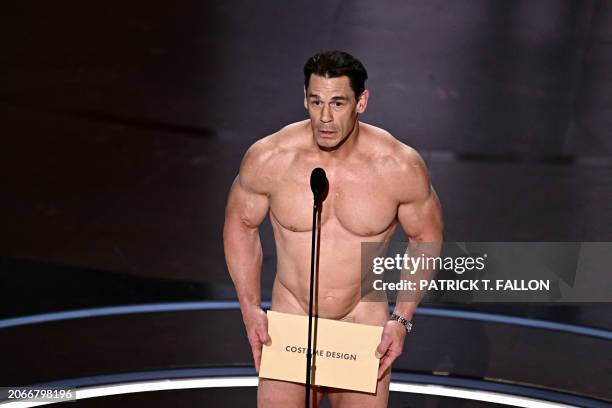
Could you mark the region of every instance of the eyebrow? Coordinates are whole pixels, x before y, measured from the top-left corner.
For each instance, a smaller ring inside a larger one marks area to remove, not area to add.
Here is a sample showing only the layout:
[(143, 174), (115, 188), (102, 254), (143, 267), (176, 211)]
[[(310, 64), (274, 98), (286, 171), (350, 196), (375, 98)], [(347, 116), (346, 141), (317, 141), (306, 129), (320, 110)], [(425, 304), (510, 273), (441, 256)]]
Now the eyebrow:
[[(348, 101), (349, 99), (349, 98), (342, 96), (335, 96), (331, 98), (331, 101)], [(319, 95), (309, 93), (308, 96), (308, 98), (312, 98), (321, 99)]]

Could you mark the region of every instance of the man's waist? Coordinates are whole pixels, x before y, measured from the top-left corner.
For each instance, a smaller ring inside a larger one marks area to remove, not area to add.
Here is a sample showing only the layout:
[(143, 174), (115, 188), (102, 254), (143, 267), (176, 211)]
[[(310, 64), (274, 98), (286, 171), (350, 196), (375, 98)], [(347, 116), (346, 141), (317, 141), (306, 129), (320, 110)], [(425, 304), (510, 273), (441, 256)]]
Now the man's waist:
[[(362, 314), (377, 313), (381, 316), (388, 313), (388, 304), (385, 302), (361, 302), (361, 296), (360, 285), (354, 285), (354, 287), (347, 289), (326, 288), (322, 287), (317, 288), (315, 284), (315, 290), (313, 302), (313, 314), (322, 318), (359, 322), (365, 320)], [(290, 285), (283, 283), (281, 279), (277, 276), (273, 290), (272, 309), (280, 312), (307, 315), (309, 306), (309, 288), (294, 288)]]

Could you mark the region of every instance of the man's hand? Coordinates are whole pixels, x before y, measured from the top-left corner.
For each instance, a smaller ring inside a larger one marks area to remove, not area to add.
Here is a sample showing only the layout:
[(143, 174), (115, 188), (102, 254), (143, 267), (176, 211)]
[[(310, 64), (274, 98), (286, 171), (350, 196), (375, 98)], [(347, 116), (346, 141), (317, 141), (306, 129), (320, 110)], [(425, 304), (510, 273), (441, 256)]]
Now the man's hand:
[(394, 320), (389, 320), (384, 326), (380, 344), (378, 346), (376, 352), (376, 357), (380, 359), (378, 378), (380, 379), (395, 360), (395, 359), (401, 355), (406, 334), (406, 329), (402, 324)]
[(263, 344), (270, 345), (271, 343), (271, 339), (268, 333), (268, 322), (266, 313), (259, 307), (255, 306), (243, 312), (243, 318), (248, 338), (252, 351), (256, 371), (259, 372)]

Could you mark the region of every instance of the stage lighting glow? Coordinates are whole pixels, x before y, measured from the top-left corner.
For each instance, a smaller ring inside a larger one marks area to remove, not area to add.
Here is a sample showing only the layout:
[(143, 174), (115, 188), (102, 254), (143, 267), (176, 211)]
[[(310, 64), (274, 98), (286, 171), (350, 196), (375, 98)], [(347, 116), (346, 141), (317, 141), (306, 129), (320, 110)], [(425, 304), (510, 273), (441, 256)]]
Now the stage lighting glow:
[[(125, 383), (82, 388), (76, 388), (76, 400), (142, 392), (186, 389), (213, 388), (257, 387), (259, 377), (251, 376), (224, 376), (226, 377), (181, 379), (174, 379)], [(503, 404), (516, 407), (537, 408), (569, 408), (574, 406), (503, 393), (428, 384), (422, 384), (403, 382), (391, 382), (390, 388), (391, 392), (402, 392), (463, 399)], [(57, 402), (39, 402), (16, 401), (0, 403), (3, 408), (25, 408), (53, 404)]]

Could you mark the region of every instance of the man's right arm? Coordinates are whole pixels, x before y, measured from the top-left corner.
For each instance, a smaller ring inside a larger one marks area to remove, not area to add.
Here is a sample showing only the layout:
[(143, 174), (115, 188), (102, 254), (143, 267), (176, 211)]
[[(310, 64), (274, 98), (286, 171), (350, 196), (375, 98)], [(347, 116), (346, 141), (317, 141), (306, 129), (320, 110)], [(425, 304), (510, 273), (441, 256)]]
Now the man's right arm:
[(246, 154), (241, 166), (239, 174), (234, 181), (231, 187), (225, 214), (225, 220), (223, 237), (226, 262), (237, 293), (249, 342), (251, 346), (256, 369), (258, 372), (261, 355), (262, 344), (267, 344), (270, 340), (267, 330), (267, 319), (265, 313), (261, 308), (261, 300), (260, 279), (262, 263), (262, 250), (259, 232), (259, 226), (265, 218), (269, 209), (269, 198), (260, 182), (263, 163), (257, 149), (254, 145)]

